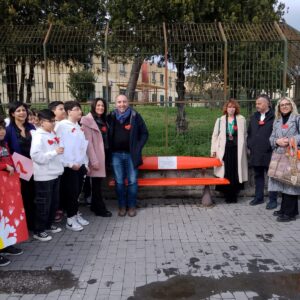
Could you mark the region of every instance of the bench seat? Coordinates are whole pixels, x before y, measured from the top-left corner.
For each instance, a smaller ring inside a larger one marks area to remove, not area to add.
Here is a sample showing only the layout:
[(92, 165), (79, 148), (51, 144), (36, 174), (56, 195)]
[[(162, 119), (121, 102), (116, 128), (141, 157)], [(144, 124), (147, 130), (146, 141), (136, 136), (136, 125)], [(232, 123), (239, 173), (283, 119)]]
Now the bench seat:
[[(183, 177), (185, 178), (139, 178), (138, 181), (138, 186), (197, 186), (201, 185), (205, 186), (212, 185), (227, 185), (230, 183), (228, 179), (224, 178), (187, 178)], [(112, 180), (109, 183), (110, 186), (114, 186), (116, 181)]]

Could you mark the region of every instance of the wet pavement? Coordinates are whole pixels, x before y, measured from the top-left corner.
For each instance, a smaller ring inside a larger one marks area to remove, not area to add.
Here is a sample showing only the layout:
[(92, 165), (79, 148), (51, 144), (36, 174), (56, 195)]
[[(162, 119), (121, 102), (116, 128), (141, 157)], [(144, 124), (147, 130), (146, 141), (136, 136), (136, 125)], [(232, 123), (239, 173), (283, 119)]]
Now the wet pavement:
[(160, 199), (143, 201), (136, 218), (123, 218), (117, 217), (116, 201), (107, 202), (114, 214), (112, 218), (94, 217), (86, 207), (81, 208), (82, 212), (92, 222), (81, 233), (66, 231), (55, 234), (50, 242), (42, 242), (31, 240), (21, 245), (24, 250), (23, 256), (11, 257), (12, 262), (9, 266), (0, 268), (0, 299), (57, 299), (144, 300), (241, 299), (300, 299), (300, 217), (295, 221), (287, 223), (278, 223), (270, 210), (266, 210), (264, 204), (253, 207), (248, 205), (249, 199), (244, 198), (237, 204), (226, 204), (220, 199), (214, 208), (204, 208), (197, 204), (196, 200)]

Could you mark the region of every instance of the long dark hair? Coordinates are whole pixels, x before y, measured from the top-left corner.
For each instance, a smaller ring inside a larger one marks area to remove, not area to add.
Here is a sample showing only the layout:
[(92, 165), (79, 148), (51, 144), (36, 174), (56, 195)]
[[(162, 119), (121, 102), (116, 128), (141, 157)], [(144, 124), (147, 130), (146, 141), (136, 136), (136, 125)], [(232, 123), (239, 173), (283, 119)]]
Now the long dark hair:
[(10, 121), (13, 123), (15, 123), (15, 117), (13, 115), (18, 108), (22, 106), (25, 108), (27, 115), (26, 119), (25, 120), (25, 124), (29, 123), (28, 122), (29, 113), (27, 104), (22, 102), (17, 101), (17, 102), (10, 103), (9, 106), (9, 113)]
[(96, 112), (96, 106), (98, 102), (98, 101), (102, 101), (102, 102), (104, 106), (104, 111), (102, 115), (101, 114), (101, 118), (105, 121), (106, 120), (107, 110), (107, 105), (106, 101), (102, 98), (95, 98), (91, 103), (91, 113), (94, 118), (97, 117), (99, 117)]

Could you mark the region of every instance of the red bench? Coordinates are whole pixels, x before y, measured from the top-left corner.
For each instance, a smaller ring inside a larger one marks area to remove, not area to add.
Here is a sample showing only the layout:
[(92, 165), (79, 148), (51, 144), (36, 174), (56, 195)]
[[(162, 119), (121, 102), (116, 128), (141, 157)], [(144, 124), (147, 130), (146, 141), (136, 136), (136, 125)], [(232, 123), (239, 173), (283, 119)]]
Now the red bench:
[[(204, 206), (208, 206), (212, 205), (211, 195), (209, 186), (214, 185), (225, 185), (229, 184), (229, 180), (225, 178), (205, 177), (205, 169), (221, 166), (220, 160), (216, 158), (204, 157), (178, 156), (162, 156), (158, 157), (153, 156), (149, 157), (143, 157), (143, 164), (139, 168), (139, 170), (184, 170), (201, 169), (201, 177), (183, 178), (182, 177), (176, 178), (138, 178), (138, 186), (200, 186), (204, 186), (203, 196), (201, 201)], [(110, 186), (114, 186), (114, 181), (110, 181), (109, 184)]]

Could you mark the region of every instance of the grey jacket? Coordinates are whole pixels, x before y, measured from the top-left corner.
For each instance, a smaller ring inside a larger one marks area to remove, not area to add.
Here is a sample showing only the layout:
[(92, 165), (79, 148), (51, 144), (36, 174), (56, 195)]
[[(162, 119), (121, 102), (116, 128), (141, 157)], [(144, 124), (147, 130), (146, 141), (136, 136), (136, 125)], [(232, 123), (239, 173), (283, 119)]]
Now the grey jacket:
[[(282, 118), (274, 121), (272, 133), (270, 137), (270, 143), (274, 152), (279, 153), (285, 153), (286, 148), (280, 147), (276, 144), (276, 139), (284, 137), (295, 137), (295, 138), (299, 147), (300, 145), (300, 116), (296, 115), (290, 115), (290, 116), (287, 122), (287, 128), (282, 128)], [(272, 178), (269, 178), (268, 191), (276, 191), (291, 195), (300, 195), (300, 187), (296, 187), (291, 185), (284, 184)]]

